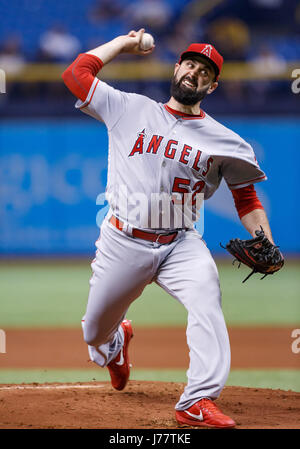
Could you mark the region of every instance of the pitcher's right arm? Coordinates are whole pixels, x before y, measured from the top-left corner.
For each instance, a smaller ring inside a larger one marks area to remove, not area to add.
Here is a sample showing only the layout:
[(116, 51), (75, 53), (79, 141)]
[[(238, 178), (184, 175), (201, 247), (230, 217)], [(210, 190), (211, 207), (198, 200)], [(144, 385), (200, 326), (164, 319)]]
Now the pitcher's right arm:
[(89, 92), (96, 76), (103, 66), (108, 63), (120, 54), (125, 53), (141, 55), (148, 55), (153, 51), (154, 46), (149, 50), (143, 51), (139, 47), (145, 29), (141, 29), (138, 31), (131, 31), (126, 35), (122, 35), (96, 48), (85, 53), (79, 54), (75, 61), (63, 72), (62, 77), (65, 84), (74, 95), (79, 99), (85, 103)]

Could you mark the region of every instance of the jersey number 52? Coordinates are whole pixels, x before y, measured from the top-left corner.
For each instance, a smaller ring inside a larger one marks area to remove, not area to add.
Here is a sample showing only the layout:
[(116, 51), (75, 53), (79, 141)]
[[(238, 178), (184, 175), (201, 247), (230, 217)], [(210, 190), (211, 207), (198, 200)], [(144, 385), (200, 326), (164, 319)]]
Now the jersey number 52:
[[(185, 201), (191, 197), (191, 204), (194, 206), (196, 203), (196, 195), (202, 192), (205, 185), (205, 183), (203, 180), (196, 182), (192, 188), (190, 187), (191, 183), (190, 179), (175, 177), (173, 185), (172, 192), (177, 194), (178, 193), (182, 195), (172, 195), (172, 200), (174, 204), (185, 204)], [(192, 189), (192, 195), (190, 195)]]

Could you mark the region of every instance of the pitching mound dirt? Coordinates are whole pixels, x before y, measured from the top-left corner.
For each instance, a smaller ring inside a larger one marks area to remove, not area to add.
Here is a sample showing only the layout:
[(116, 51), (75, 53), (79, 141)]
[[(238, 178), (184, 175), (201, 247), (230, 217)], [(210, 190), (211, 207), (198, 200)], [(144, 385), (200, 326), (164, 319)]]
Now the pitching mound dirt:
[[(175, 429), (179, 427), (174, 418), (174, 406), (184, 388), (184, 383), (145, 382), (131, 381), (123, 392), (114, 391), (109, 383), (45, 384), (0, 385), (0, 428), (5, 429), (140, 429)], [(289, 391), (233, 387), (226, 387), (217, 403), (224, 413), (232, 417), (237, 423), (237, 428), (244, 429), (300, 429), (300, 393)]]

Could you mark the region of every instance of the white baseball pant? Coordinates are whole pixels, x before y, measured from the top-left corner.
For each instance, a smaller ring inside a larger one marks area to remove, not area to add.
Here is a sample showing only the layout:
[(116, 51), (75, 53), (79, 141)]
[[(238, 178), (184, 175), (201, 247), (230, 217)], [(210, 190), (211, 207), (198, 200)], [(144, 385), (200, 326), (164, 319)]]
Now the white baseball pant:
[(188, 408), (204, 396), (213, 399), (218, 397), (223, 389), (230, 370), (230, 345), (221, 305), (221, 295), (217, 268), (209, 250), (197, 231), (180, 231), (177, 238), (171, 244), (161, 244), (135, 238), (117, 229), (106, 219), (102, 225), (100, 237), (96, 244), (96, 257), (91, 265), (93, 272), (86, 311), (83, 321), (84, 339), (88, 345), (91, 360), (103, 367), (116, 357), (122, 346), (124, 339), (123, 331), (120, 325), (131, 303), (140, 296), (147, 285), (154, 281), (183, 305), (187, 311), (187, 341), (189, 348), (190, 363), (187, 373), (187, 384), (175, 408), (180, 411)]

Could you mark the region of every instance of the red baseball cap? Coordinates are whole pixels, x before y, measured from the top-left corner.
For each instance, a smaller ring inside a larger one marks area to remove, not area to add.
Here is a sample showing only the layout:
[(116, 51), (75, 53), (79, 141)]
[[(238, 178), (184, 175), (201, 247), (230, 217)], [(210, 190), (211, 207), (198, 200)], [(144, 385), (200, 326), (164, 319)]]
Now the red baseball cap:
[(211, 63), (215, 70), (216, 75), (216, 79), (218, 80), (221, 70), (223, 63), (223, 58), (220, 54), (211, 44), (203, 43), (193, 43), (180, 55), (179, 64), (185, 59), (191, 57), (196, 54), (206, 58)]

